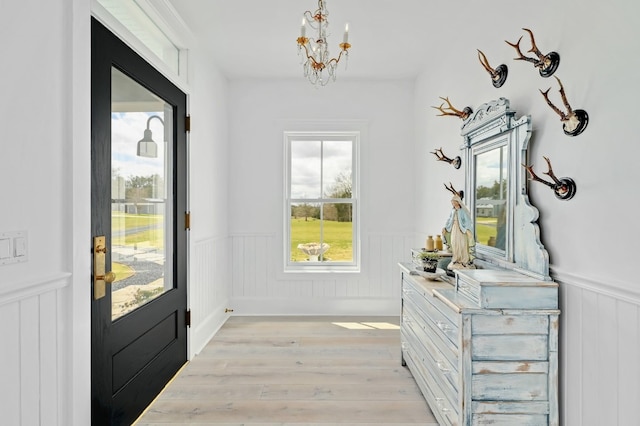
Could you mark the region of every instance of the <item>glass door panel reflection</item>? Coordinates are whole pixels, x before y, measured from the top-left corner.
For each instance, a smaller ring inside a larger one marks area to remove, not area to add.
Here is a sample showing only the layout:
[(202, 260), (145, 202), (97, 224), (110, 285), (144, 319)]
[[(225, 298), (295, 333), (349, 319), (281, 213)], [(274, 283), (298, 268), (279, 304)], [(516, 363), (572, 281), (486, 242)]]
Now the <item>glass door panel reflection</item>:
[(173, 198), (171, 188), (173, 177), (172, 144), (166, 142), (173, 133), (173, 107), (157, 96), (115, 68), (112, 68), (111, 161), (111, 217), (112, 221), (111, 236), (112, 269), (116, 274), (116, 279), (112, 284), (112, 321), (153, 300), (174, 287), (172, 258), (173, 248)]

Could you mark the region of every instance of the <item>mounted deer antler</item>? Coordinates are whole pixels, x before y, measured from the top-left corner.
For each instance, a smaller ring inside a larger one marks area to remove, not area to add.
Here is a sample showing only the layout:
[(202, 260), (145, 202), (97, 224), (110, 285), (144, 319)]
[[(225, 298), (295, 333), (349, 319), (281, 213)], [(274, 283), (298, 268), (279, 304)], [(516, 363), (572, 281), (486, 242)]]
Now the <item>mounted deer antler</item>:
[(588, 114), (583, 110), (579, 109), (573, 110), (568, 102), (563, 86), (559, 78), (554, 76), (560, 87), (559, 92), (564, 105), (567, 109), (566, 113), (562, 111), (549, 100), (548, 94), (550, 88), (545, 91), (540, 90), (541, 93), (549, 106), (560, 116), (560, 120), (563, 124), (564, 133), (570, 136), (577, 136), (585, 129), (588, 123)]
[(484, 53), (478, 49), (478, 57), (480, 62), (491, 77), (493, 86), (497, 88), (502, 86), (506, 80), (508, 72), (508, 67), (504, 64), (499, 65), (495, 70), (490, 65)]
[(445, 188), (455, 196), (457, 196), (462, 200), (464, 196), (464, 191), (462, 190), (458, 191), (457, 192), (450, 181), (449, 186), (448, 188), (446, 184), (444, 184)]
[(440, 148), (431, 153), (435, 155), (438, 159), (438, 161), (444, 161), (452, 165), (453, 165), (454, 168), (459, 169), (461, 165), (461, 159), (458, 155), (453, 159), (450, 158), (444, 155), (442, 148)]
[(528, 57), (523, 54), (520, 49), (520, 43), (522, 35), (515, 44), (505, 40), (506, 43), (515, 48), (519, 56), (514, 60), (524, 60), (533, 63), (534, 67), (539, 68), (539, 72), (542, 77), (549, 77), (556, 71), (559, 65), (560, 58), (559, 54), (555, 52), (551, 52), (545, 55), (541, 53), (541, 52), (536, 45), (532, 31), (524, 27), (523, 30), (529, 33), (532, 47), (527, 51), (535, 54), (537, 58)]
[(562, 177), (564, 178), (557, 178), (554, 173), (549, 158), (543, 156), (548, 166), (548, 171), (543, 173), (549, 176), (554, 182), (550, 182), (545, 180), (536, 175), (533, 169), (533, 165), (527, 166), (524, 164), (521, 165), (530, 173), (530, 180), (541, 182), (553, 190), (557, 198), (568, 200), (574, 196), (576, 191), (576, 186), (574, 181), (570, 178)]
[(473, 111), (470, 107), (466, 107), (461, 111), (453, 107), (451, 103), (448, 98), (440, 97), (440, 99), (444, 100), (448, 105), (448, 107), (444, 107), (444, 102), (438, 107), (433, 106), (431, 107), (437, 109), (442, 113), (437, 116), (456, 116), (464, 120), (468, 118)]

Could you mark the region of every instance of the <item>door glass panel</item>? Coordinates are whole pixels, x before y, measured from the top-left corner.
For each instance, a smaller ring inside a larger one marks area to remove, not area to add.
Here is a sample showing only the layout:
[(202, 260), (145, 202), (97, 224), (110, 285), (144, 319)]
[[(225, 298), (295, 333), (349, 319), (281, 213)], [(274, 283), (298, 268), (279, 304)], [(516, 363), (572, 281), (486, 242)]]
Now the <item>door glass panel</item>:
[(112, 321), (151, 301), (174, 287), (172, 258), (173, 248), (173, 196), (171, 191), (173, 179), (173, 145), (171, 141), (173, 133), (173, 107), (157, 96), (115, 68), (112, 68), (111, 159), (111, 216), (112, 220), (111, 239), (112, 270), (116, 275), (116, 279), (112, 284)]

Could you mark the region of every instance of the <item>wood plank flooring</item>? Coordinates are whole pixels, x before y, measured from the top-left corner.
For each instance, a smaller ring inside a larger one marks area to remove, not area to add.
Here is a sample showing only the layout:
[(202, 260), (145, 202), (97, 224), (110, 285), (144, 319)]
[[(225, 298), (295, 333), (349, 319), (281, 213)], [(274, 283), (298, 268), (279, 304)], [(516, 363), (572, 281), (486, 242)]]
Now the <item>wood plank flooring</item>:
[(438, 425), (407, 368), (401, 366), (398, 317), (231, 317), (200, 354), (191, 361), (138, 420), (136, 426), (210, 425), (283, 426), (369, 425), (426, 426)]

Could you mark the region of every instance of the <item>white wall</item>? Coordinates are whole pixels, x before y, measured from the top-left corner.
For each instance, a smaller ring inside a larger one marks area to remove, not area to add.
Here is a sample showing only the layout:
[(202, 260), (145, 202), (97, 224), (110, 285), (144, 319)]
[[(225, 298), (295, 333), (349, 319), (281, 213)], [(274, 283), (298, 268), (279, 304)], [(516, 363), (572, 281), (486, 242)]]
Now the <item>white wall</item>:
[(4, 184), (1, 191), (0, 232), (25, 230), (28, 234), (28, 262), (0, 266), (0, 334), (4, 340), (0, 350), (0, 410), (5, 424), (87, 424), (90, 412), (89, 278), (90, 270), (89, 218), (90, 164), (89, 68), (90, 56), (89, 1), (69, 0), (50, 2), (28, 1), (3, 2), (0, 17), (1, 55), (5, 64), (0, 72), (0, 90), (3, 100), (0, 112), (3, 134), (0, 144), (0, 181)]
[[(495, 11), (466, 10), (458, 18), (469, 25), (456, 39), (434, 49), (435, 62), (416, 82), (415, 117), (416, 181), (436, 187), (429, 194), (416, 190), (415, 242), (423, 241), (425, 235), (441, 228), (450, 210), (449, 195), (441, 186), (450, 180), (457, 187), (464, 187), (463, 169), (457, 171), (445, 163), (437, 163), (430, 151), (441, 146), (448, 155), (456, 155), (462, 142), (459, 119), (454, 117), (436, 117), (437, 111), (429, 107), (440, 104), (439, 96), (449, 96), (455, 107), (476, 106), (499, 97), (507, 97), (518, 115), (531, 114), (533, 126), (530, 159), (536, 171), (547, 171), (542, 156), (549, 156), (557, 176), (571, 176), (577, 183), (577, 194), (571, 201), (559, 201), (545, 185), (534, 182), (530, 184), (530, 199), (539, 208), (543, 243), (549, 252), (553, 278), (561, 283), (561, 408), (564, 425), (625, 425), (637, 423), (637, 403), (640, 399), (640, 293), (635, 274), (640, 233), (635, 223), (640, 168), (636, 165), (640, 153), (634, 116), (640, 91), (636, 75), (639, 67), (640, 35), (637, 24), (638, 4), (627, 0), (616, 0), (612, 2), (542, 1), (525, 10), (511, 7), (500, 10), (500, 19), (489, 19)], [(541, 78), (531, 64), (512, 60), (516, 52), (502, 40), (516, 41), (523, 34), (523, 52), (529, 48), (529, 40), (522, 27), (534, 30), (538, 47), (545, 53), (555, 49), (562, 58), (556, 75), (562, 80), (571, 107), (586, 109), (591, 120), (584, 133), (576, 137), (565, 136), (557, 115), (548, 107), (539, 91), (551, 87), (550, 98), (562, 108), (556, 80)], [(493, 67), (505, 62), (509, 68), (508, 80), (502, 88), (494, 89), (477, 59), (476, 48), (483, 49)]]
[[(294, 81), (237, 80), (231, 82), (229, 91), (230, 175), (229, 221), (232, 244), (232, 306), (237, 314), (295, 314), (299, 313), (390, 314), (399, 312), (399, 284), (393, 259), (399, 260), (410, 248), (412, 210), (412, 165), (406, 152), (412, 150), (413, 131), (412, 126), (413, 85), (409, 82), (395, 81), (352, 82), (345, 78), (318, 90), (301, 78)], [(316, 130), (330, 128), (332, 121), (338, 130), (363, 128), (361, 147), (361, 194), (362, 272), (353, 274), (283, 274), (283, 244), (284, 130)]]
[(190, 242), (190, 259), (189, 304), (192, 314), (192, 324), (189, 343), (190, 358), (199, 352), (228, 317), (224, 310), (228, 306), (229, 290), (229, 276), (228, 201), (228, 188), (229, 180), (227, 112), (228, 94), (227, 81), (219, 72), (212, 61), (195, 46), (189, 53), (191, 70), (189, 103), (192, 129), (189, 136), (190, 152), (189, 180), (191, 221)]
[[(90, 194), (90, 0), (69, 0), (50, 2), (28, 0), (2, 3), (0, 17), (1, 55), (9, 65), (0, 69), (0, 92), (3, 98), (0, 113), (3, 135), (0, 141), (0, 181), (5, 183), (0, 192), (0, 232), (27, 230), (30, 257), (26, 263), (0, 266), (0, 364), (0, 410), (3, 425), (90, 425), (90, 271), (91, 267)], [(211, 61), (205, 59), (196, 46), (192, 46), (192, 83), (181, 87), (191, 93), (190, 110), (194, 119), (190, 138), (190, 204), (193, 216), (190, 238), (190, 276), (189, 297), (193, 325), (189, 336), (190, 356), (198, 352), (227, 317), (223, 312), (228, 298), (227, 139), (227, 83)]]

